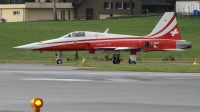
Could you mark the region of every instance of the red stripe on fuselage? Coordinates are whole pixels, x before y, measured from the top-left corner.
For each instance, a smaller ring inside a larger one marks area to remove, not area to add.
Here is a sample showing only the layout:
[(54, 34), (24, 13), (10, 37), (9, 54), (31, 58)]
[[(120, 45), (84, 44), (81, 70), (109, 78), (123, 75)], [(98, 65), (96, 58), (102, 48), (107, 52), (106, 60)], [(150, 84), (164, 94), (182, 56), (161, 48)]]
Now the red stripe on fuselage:
[(142, 39), (140, 40), (147, 39), (156, 39), (154, 38), (145, 36), (137, 37), (133, 37), (135, 36), (131, 37), (124, 37), (110, 38), (97, 38), (87, 39), (73, 40), (75, 41), (71, 40), (67, 41), (68, 40), (64, 41), (58, 42), (53, 42), (49, 43), (51, 42), (45, 43), (40, 43), (40, 45), (42, 45), (49, 44), (49, 45), (53, 44), (57, 44), (61, 43), (66, 44), (70, 42), (75, 43), (73, 42), (79, 43), (77, 42), (88, 41), (102, 41), (100, 40), (107, 41), (119, 40), (123, 39), (121, 40), (134, 39), (132, 40), (137, 39)]

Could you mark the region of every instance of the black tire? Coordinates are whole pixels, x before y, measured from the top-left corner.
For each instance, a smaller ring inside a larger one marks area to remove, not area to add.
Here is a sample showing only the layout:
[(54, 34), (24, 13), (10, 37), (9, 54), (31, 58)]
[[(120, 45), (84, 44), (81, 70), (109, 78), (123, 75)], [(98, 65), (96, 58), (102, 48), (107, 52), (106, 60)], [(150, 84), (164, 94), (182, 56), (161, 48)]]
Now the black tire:
[(116, 65), (117, 64), (121, 63), (120, 62), (120, 59), (118, 57)]
[(62, 64), (62, 60), (60, 59), (58, 59), (57, 62), (57, 64)]
[(116, 58), (113, 58), (113, 64), (118, 64), (116, 62)]
[(136, 61), (132, 61), (133, 64), (136, 64)]
[(120, 59), (114, 58), (113, 59), (113, 64), (119, 64), (120, 63)]
[(129, 64), (132, 64), (131, 60), (129, 58)]
[(131, 61), (129, 58), (129, 64), (136, 64), (136, 61)]

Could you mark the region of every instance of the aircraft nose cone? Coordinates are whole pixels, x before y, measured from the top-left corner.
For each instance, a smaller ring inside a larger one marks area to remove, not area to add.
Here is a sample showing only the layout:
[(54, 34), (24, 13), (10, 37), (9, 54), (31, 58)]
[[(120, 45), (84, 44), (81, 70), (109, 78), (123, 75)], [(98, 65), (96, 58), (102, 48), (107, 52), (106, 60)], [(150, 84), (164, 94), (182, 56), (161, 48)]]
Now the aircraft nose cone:
[(28, 45), (23, 45), (14, 47), (14, 48), (21, 49), (34, 49), (34, 45), (32, 44), (26, 44)]
[(23, 45), (24, 46), (19, 46), (13, 48), (21, 49), (23, 49), (27, 48)]

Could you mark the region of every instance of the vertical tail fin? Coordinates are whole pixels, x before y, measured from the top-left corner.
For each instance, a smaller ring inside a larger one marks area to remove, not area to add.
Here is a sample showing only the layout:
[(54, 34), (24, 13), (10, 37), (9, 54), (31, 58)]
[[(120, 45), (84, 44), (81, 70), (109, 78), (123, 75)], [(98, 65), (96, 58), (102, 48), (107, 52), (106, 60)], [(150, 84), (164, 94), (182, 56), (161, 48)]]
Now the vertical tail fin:
[(162, 17), (156, 26), (150, 34), (146, 36), (150, 37), (162, 39), (168, 39), (181, 40), (180, 29), (179, 31), (178, 25), (176, 19), (175, 13), (173, 12), (166, 12)]

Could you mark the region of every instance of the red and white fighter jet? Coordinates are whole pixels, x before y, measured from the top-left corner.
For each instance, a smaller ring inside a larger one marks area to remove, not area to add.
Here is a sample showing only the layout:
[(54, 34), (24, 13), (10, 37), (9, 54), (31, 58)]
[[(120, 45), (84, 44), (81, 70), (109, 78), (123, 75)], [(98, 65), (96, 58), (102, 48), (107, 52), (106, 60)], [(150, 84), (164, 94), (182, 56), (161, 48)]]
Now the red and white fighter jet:
[(156, 26), (150, 34), (146, 36), (137, 36), (118, 34), (110, 34), (108, 33), (109, 27), (104, 33), (85, 31), (75, 31), (67, 34), (59, 38), (55, 39), (37, 42), (20, 46), (15, 47), (13, 48), (25, 49), (43, 51), (58, 51), (58, 55), (57, 64), (62, 64), (62, 51), (83, 51), (87, 50), (91, 54), (101, 54), (105, 53), (110, 54), (114, 54), (113, 57), (113, 64), (119, 64), (120, 62), (119, 55), (121, 50), (129, 50), (130, 52), (129, 64), (136, 64), (136, 53), (140, 51), (163, 51), (170, 50), (181, 51), (188, 48), (191, 48), (192, 46), (191, 42), (184, 40), (181, 39), (180, 31), (176, 20), (176, 16), (174, 12), (166, 12), (160, 20)]

